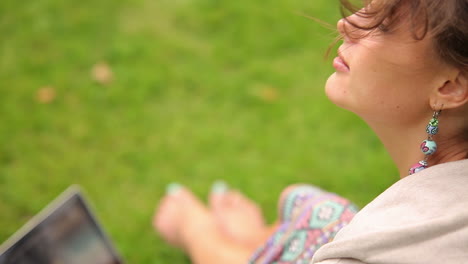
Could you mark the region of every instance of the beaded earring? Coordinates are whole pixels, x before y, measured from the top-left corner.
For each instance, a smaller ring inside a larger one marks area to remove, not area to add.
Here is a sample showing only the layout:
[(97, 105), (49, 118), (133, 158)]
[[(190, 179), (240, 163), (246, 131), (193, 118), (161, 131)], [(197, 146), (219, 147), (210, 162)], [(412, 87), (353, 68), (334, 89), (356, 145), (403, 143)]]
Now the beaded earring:
[(420, 146), (421, 150), (425, 156), (424, 159), (413, 165), (409, 170), (409, 175), (416, 173), (428, 167), (428, 161), (429, 156), (435, 153), (437, 149), (437, 143), (433, 140), (433, 136), (437, 134), (439, 129), (439, 122), (438, 118), (442, 110), (437, 110), (439, 111), (434, 111), (432, 118), (426, 128), (426, 131), (428, 135), (427, 139), (422, 142)]

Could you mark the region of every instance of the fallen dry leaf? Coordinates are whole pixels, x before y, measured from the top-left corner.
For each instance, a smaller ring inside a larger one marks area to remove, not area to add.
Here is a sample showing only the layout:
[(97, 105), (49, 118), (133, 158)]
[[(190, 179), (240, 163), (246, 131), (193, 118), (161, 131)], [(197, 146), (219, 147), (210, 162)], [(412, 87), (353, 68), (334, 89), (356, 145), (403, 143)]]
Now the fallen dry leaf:
[(106, 85), (112, 82), (113, 78), (113, 73), (111, 69), (108, 64), (104, 62), (101, 62), (94, 65), (91, 72), (92, 78), (98, 83), (104, 85)]
[(279, 96), (278, 90), (276, 88), (269, 86), (263, 85), (259, 85), (261, 86), (257, 86), (254, 90), (254, 95), (261, 99), (262, 100), (268, 102), (273, 102), (277, 100), (278, 100)]
[(56, 97), (56, 92), (54, 88), (50, 86), (46, 86), (39, 88), (36, 93), (36, 99), (39, 103), (46, 104), (50, 103), (54, 101)]

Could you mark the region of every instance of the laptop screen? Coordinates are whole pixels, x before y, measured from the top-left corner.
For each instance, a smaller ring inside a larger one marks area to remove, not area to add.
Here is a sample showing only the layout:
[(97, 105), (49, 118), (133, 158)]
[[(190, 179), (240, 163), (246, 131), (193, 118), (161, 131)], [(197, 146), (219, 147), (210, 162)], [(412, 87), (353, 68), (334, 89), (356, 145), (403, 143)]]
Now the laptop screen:
[(54, 205), (44, 210), (41, 215), (30, 221), (28, 226), (26, 226), (16, 234), (5, 244), (9, 244), (0, 248), (0, 264), (63, 264), (122, 264), (121, 260), (91, 213), (88, 207), (79, 192), (75, 190), (56, 201)]

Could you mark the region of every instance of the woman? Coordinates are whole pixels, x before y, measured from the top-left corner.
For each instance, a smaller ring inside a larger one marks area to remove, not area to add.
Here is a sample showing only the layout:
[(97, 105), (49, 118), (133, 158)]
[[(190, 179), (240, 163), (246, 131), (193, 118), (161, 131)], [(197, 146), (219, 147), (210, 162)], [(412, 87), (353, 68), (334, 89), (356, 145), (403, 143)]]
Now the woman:
[[(210, 198), (210, 208), (205, 207), (186, 189), (174, 185), (162, 202), (155, 215), (154, 226), (167, 241), (184, 249), (195, 263), (244, 263), (248, 261), (259, 263), (318, 263), (322, 264), (381, 263), (468, 263), (468, 194), (465, 190), (468, 182), (468, 48), (468, 0), (374, 0), (362, 10), (354, 10), (348, 1), (342, 0), (342, 5), (354, 13), (350, 16), (342, 19), (337, 24), (343, 42), (333, 63), (336, 71), (329, 79), (326, 86), (326, 94), (335, 104), (355, 113), (368, 123), (380, 138), (399, 170), (401, 179), (364, 208), (353, 218), (355, 211), (353, 205), (343, 199), (313, 187), (303, 186), (290, 187), (281, 198), (281, 207), (289, 210), (289, 215), (281, 215), (279, 224), (272, 227), (265, 226), (258, 208), (250, 201), (236, 192), (215, 191)], [(259, 250), (252, 256), (252, 251), (259, 246)], [(314, 238), (315, 232), (322, 232)], [(314, 201), (321, 198), (320, 204)]]

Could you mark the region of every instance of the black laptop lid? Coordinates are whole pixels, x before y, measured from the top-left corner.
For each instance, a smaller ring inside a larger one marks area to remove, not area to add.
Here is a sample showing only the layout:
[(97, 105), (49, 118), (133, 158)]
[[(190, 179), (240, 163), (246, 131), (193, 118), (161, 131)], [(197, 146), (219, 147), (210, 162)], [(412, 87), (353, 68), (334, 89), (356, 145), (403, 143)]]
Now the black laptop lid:
[(0, 264), (118, 264), (123, 263), (115, 250), (92, 214), (77, 186), (69, 189), (29, 222), (6, 242), (0, 248)]

